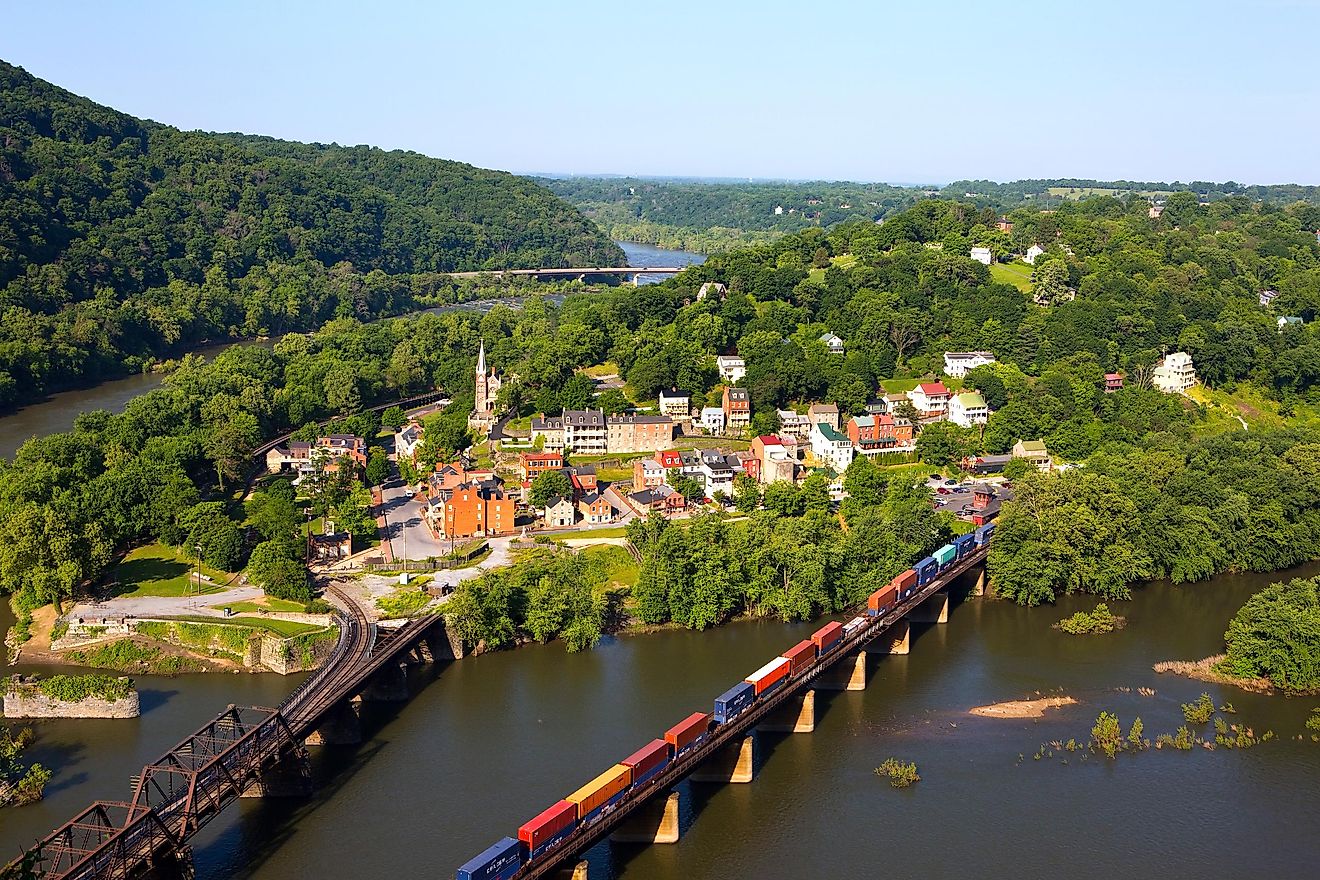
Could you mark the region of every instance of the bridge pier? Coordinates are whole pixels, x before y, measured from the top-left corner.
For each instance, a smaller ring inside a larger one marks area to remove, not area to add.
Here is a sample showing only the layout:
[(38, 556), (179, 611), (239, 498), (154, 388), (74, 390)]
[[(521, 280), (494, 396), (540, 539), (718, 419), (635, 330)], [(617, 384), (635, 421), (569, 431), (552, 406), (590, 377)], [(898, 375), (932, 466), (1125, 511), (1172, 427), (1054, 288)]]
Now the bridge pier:
[(351, 702), (341, 703), (330, 709), (322, 723), (305, 740), (306, 745), (357, 745), (363, 741), (358, 709), (359, 703)]
[(680, 837), (680, 794), (675, 790), (662, 799), (656, 798), (643, 805), (635, 814), (620, 824), (619, 828), (611, 836), (611, 841), (620, 843), (673, 844), (678, 842)]
[(724, 748), (691, 774), (690, 779), (694, 782), (735, 783), (751, 783), (754, 778), (754, 750), (755, 736), (747, 735), (739, 742)]
[(859, 651), (855, 656), (843, 658), (831, 669), (822, 674), (816, 683), (816, 689), (834, 691), (857, 691), (866, 689), (866, 673), (867, 651)]
[(907, 618), (903, 618), (892, 625), (872, 643), (873, 649), (880, 653), (892, 655), (906, 655), (910, 653), (910, 625)]
[(432, 627), (428, 629), (422, 640), (422, 644), (428, 648), (433, 660), (439, 660), (462, 659), (465, 655), (464, 647), (461, 639), (449, 629), (446, 619), (440, 615)]
[(402, 662), (387, 664), (372, 676), (361, 693), (362, 702), (406, 702), (410, 697), (407, 679), (407, 666)]
[(572, 868), (565, 868), (555, 873), (556, 880), (588, 880), (588, 871), (589, 867), (588, 863), (585, 860), (577, 862)]
[(810, 733), (814, 731), (816, 721), (815, 704), (815, 689), (810, 689), (800, 696), (787, 700), (786, 705), (768, 716), (767, 720), (758, 726), (759, 730), (778, 733)]
[(949, 616), (949, 594), (947, 590), (942, 590), (933, 594), (908, 613), (907, 617), (911, 622), (922, 623), (944, 624), (948, 622)]
[(987, 591), (986, 586), (986, 572), (984, 566), (975, 569), (976, 576), (968, 595), (980, 597), (986, 595)]
[(307, 797), (312, 794), (313, 788), (309, 762), (305, 751), (300, 749), (274, 766), (262, 771), (258, 779), (241, 792), (240, 798)]

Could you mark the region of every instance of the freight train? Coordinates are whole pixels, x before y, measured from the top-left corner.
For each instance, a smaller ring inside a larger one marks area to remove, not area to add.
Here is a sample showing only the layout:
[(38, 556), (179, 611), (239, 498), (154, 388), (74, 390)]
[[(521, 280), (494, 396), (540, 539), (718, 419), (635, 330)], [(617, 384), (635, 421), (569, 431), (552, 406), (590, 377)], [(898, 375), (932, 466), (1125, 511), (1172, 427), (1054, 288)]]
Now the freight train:
[(662, 739), (655, 739), (521, 826), (517, 838), (507, 836), (460, 867), (455, 880), (508, 880), (527, 864), (537, 860), (578, 829), (589, 826), (616, 808), (624, 799), (648, 786), (661, 772), (699, 747), (719, 730), (772, 693), (794, 681), (860, 631), (868, 627), (967, 556), (987, 546), (994, 529), (993, 522), (960, 537), (921, 560), (868, 597), (866, 614), (844, 623), (830, 622), (717, 697), (710, 713), (696, 712), (666, 731)]

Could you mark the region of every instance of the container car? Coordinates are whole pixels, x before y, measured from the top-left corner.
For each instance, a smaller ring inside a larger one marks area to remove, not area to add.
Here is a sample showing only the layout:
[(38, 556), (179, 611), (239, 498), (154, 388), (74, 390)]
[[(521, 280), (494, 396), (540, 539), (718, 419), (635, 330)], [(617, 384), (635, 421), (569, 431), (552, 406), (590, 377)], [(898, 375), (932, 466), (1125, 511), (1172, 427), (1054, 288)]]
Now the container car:
[(460, 867), (456, 874), (456, 880), (507, 880), (513, 876), (522, 865), (522, 844), (513, 838), (505, 837)]
[(673, 752), (672, 760), (676, 760), (688, 751), (700, 744), (708, 731), (711, 715), (704, 713), (694, 713), (683, 721), (666, 731), (664, 739), (671, 745)]
[(565, 798), (521, 826), (518, 832), (519, 839), (523, 845), (526, 859), (535, 859), (572, 832), (577, 823), (577, 805)]
[(843, 625), (837, 622), (830, 622), (812, 635), (812, 640), (818, 648), (818, 655), (822, 656), (836, 646), (843, 639)]
[(975, 533), (978, 546), (986, 546), (995, 528), (994, 522), (980, 526)]
[(957, 557), (961, 559), (973, 552), (977, 549), (976, 534), (973, 532), (959, 536), (953, 543), (957, 551)]
[(913, 569), (917, 575), (917, 581), (916, 586), (921, 587), (931, 582), (938, 575), (939, 567), (937, 560), (932, 557), (926, 557), (917, 562)]
[(800, 642), (780, 655), (790, 663), (789, 676), (795, 676), (800, 672), (815, 663), (817, 656), (817, 646), (813, 641), (808, 639)]
[(867, 624), (867, 617), (856, 617), (843, 626), (844, 638), (850, 637)]
[(956, 547), (952, 544), (947, 544), (935, 551), (933, 556), (939, 564), (941, 570), (954, 561), (957, 557), (957, 552)]
[(895, 586), (892, 582), (873, 593), (868, 599), (868, 615), (873, 617), (883, 615), (892, 609), (896, 605), (898, 592)]
[(910, 597), (915, 590), (917, 585), (917, 574), (915, 569), (910, 569), (896, 576), (890, 583), (896, 588), (899, 600), (904, 600)]
[(754, 685), (745, 682), (741, 682), (715, 699), (713, 716), (716, 723), (721, 724), (727, 724), (754, 703), (757, 693)]
[(578, 823), (590, 823), (616, 805), (630, 786), (632, 780), (631, 769), (621, 763), (614, 765), (591, 781), (565, 798), (576, 805)]
[(747, 677), (745, 681), (755, 687), (755, 693), (758, 698), (772, 691), (780, 685), (788, 676), (790, 665), (789, 661), (781, 657), (777, 657)]
[(657, 774), (669, 764), (672, 748), (669, 743), (661, 739), (655, 739), (625, 759), (621, 763), (630, 768), (632, 775), (632, 786), (640, 786)]

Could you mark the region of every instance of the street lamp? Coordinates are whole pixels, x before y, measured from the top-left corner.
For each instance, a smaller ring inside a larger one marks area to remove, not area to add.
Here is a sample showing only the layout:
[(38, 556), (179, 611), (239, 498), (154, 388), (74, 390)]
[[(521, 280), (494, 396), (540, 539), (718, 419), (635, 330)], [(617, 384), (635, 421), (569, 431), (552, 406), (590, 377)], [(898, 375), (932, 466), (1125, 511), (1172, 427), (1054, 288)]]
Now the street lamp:
[(194, 548), (196, 555), (196, 577), (198, 596), (200, 599), (201, 593), (201, 563), (202, 545), (196, 544)]

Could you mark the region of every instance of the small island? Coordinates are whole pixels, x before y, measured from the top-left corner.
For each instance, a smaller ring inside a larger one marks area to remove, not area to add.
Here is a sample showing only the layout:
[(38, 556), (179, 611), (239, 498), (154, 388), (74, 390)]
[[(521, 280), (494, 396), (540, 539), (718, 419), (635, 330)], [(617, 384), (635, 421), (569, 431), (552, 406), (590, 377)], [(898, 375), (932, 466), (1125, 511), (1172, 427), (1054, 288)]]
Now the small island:
[(139, 696), (131, 679), (97, 674), (81, 675), (57, 675), (45, 678), (16, 676), (10, 678), (4, 697), (4, 718), (134, 718), (140, 715)]

